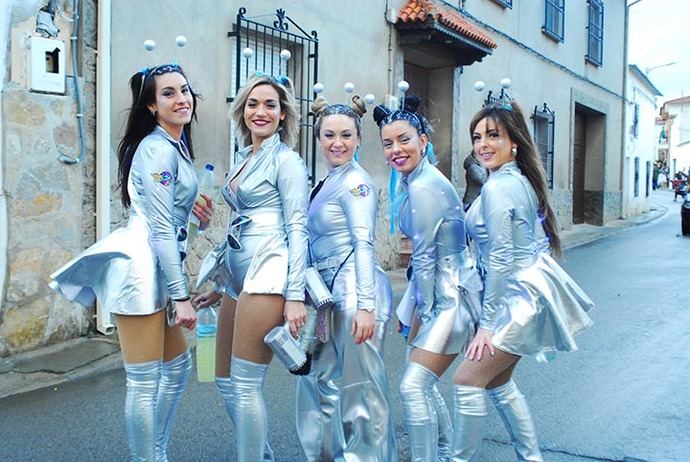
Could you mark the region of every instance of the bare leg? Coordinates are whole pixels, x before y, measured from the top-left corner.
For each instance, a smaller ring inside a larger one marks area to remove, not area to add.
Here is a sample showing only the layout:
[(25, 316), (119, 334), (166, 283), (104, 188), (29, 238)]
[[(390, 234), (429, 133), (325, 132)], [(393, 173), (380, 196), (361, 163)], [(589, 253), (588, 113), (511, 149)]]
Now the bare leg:
[(237, 449), (237, 461), (242, 462), (254, 462), (260, 460), (263, 456), (267, 433), (267, 420), (263, 389), (264, 378), (269, 364), (272, 358), (272, 352), (263, 341), (266, 334), (273, 328), (283, 323), (284, 298), (278, 295), (251, 295), (243, 292), (237, 300), (231, 366), (231, 378), (233, 413), (236, 421)]
[(165, 332), (165, 312), (161, 311), (150, 315), (140, 316), (115, 315), (126, 374), (125, 428), (128, 442), (130, 460), (155, 462), (156, 432), (156, 403), (161, 374)]

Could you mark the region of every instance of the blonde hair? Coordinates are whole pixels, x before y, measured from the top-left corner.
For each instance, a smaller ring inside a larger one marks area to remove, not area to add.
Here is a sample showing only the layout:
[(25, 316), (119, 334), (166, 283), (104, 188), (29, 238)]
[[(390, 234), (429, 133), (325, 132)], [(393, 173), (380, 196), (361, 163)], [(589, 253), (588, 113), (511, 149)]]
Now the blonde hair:
[(299, 121), (300, 116), (294, 94), (293, 84), (288, 77), (281, 76), (277, 78), (265, 75), (251, 77), (239, 90), (231, 106), (229, 115), (236, 127), (236, 137), (241, 148), (252, 144), (251, 132), (244, 122), (244, 109), (252, 89), (260, 85), (270, 85), (276, 90), (279, 96), (280, 111), (285, 114), (284, 119), (280, 121), (278, 131), (281, 141), (292, 148), (298, 143)]

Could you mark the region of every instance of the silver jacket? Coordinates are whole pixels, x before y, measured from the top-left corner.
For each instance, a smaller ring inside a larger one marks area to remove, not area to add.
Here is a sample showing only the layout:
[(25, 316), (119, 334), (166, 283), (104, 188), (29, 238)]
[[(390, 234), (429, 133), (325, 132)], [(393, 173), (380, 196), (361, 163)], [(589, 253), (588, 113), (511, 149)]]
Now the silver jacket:
[(186, 147), (172, 138), (160, 126), (141, 141), (133, 157), (127, 186), (131, 201), (130, 216), (126, 226), (116, 230), (87, 249), (53, 274), (51, 286), (69, 298), (85, 305), (90, 305), (96, 297), (111, 314), (140, 315), (150, 314), (164, 308), (169, 298), (178, 299), (188, 296), (189, 291), (182, 264), (186, 251), (188, 222), (198, 189), (196, 173)]
[(437, 310), (451, 309), (455, 306), (455, 297), (447, 297), (448, 293), (457, 291), (458, 272), (466, 266), (464, 215), (462, 204), (456, 191), (440, 171), (429, 163), (425, 156), (414, 171), (401, 180), (402, 188), (407, 191), (407, 196), (401, 204), (399, 214), (399, 225), (402, 231), (412, 242), (413, 249), (411, 260), (417, 315), (423, 322), (435, 315)]
[(184, 144), (175, 140), (159, 125), (152, 133), (141, 141), (133, 158), (128, 186), (131, 202), (129, 222), (140, 220), (145, 222), (150, 232), (149, 240), (164, 274), (169, 294), (174, 299), (188, 297), (189, 291), (182, 264), (186, 250), (189, 218), (198, 192), (197, 176), (190, 156)]
[[(259, 213), (263, 216), (282, 215), (282, 222), (280, 226), (283, 241), (287, 240), (287, 280), (282, 294), (288, 300), (302, 301), (304, 297), (304, 273), (306, 268), (307, 240), (308, 177), (304, 162), (297, 153), (281, 141), (278, 132), (262, 142), (258, 151), (248, 161), (247, 156), (252, 152), (253, 146), (248, 146), (237, 153), (243, 160), (239, 162), (231, 169), (222, 192), (225, 199), (237, 215), (246, 215), (251, 216)], [(247, 162), (249, 162), (241, 177), (236, 191), (231, 190), (230, 183)], [(229, 226), (228, 233), (234, 232)]]
[[(320, 271), (327, 269), (335, 271), (349, 255), (348, 263), (354, 261), (356, 280), (355, 288), (357, 309), (372, 311), (376, 306), (376, 273), (377, 263), (374, 248), (378, 191), (371, 178), (355, 160), (329, 170), (318, 193), (310, 204), (308, 223), (312, 264)], [(337, 303), (336, 307), (345, 308), (348, 304)], [(330, 285), (332, 281), (324, 281)], [(339, 291), (333, 290), (334, 295)]]
[(532, 264), (537, 253), (544, 249), (544, 233), (538, 217), (538, 200), (536, 194), (526, 178), (521, 173), (515, 161), (506, 164), (491, 174), (480, 195), (480, 213), (472, 213), (473, 220), (468, 220), (468, 230), (479, 246), (479, 264), (486, 273), (482, 313), (480, 319), (480, 328), (494, 330), (498, 314), (502, 311), (507, 284), (513, 273)]

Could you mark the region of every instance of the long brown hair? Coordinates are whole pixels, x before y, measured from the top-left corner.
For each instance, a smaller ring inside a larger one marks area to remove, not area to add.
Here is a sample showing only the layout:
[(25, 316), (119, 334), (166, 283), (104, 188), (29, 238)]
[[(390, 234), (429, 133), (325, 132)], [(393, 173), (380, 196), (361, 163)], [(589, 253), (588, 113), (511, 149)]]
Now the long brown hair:
[(474, 116), (470, 124), (470, 137), (474, 131), (477, 125), (482, 119), (489, 119), (505, 130), (511, 141), (517, 144), (516, 162), (521, 172), (529, 181), (536, 193), (539, 204), (539, 212), (543, 218), (542, 222), (543, 228), (549, 241), (549, 245), (554, 255), (558, 257), (561, 253), (561, 241), (559, 236), (557, 220), (549, 201), (549, 194), (545, 172), (529, 132), (523, 112), (516, 102), (491, 104), (484, 107)]

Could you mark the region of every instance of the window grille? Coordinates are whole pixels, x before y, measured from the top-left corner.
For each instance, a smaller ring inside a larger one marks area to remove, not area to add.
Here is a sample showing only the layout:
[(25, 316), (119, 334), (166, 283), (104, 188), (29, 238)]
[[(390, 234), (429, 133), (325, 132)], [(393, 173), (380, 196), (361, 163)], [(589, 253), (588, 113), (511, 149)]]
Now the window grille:
[(589, 7), (588, 8), (588, 51), (586, 57), (586, 61), (597, 66), (601, 66), (603, 62), (603, 41), (604, 5), (602, 0), (588, 0)]
[(546, 175), (547, 184), (550, 189), (553, 189), (554, 163), (554, 148), (555, 126), (555, 113), (544, 103), (542, 108), (535, 106), (532, 117), (534, 126), (534, 142), (541, 158)]
[(565, 5), (565, 0), (545, 0), (545, 17), (543, 29), (542, 29), (545, 34), (555, 40), (562, 42), (564, 41), (564, 27)]
[(513, 4), (513, 0), (492, 0), (496, 3), (500, 5), (505, 8), (510, 8), (512, 9)]
[[(273, 14), (250, 17), (245, 16), (248, 10), (243, 7), (238, 10), (237, 18), (232, 31), (228, 33), (228, 37), (234, 40), (235, 50), (231, 60), (232, 69), (230, 87), (232, 96), (227, 98), (227, 102), (232, 102), (240, 87), (258, 71), (274, 76), (283, 75), (289, 76), (294, 85), (295, 95), (300, 115), (300, 130), (297, 144), (294, 148), (305, 159), (310, 175), (310, 183), (314, 183), (316, 163), (316, 146), (313, 136), (314, 117), (310, 112), (311, 104), (315, 97), (312, 86), (318, 81), (318, 36), (316, 30), (308, 33), (290, 18), (283, 9), (279, 9)], [(280, 59), (281, 50), (289, 50), (291, 57), (287, 62)], [(231, 146), (237, 147), (235, 140), (235, 127), (231, 126)], [(274, 18), (272, 25), (260, 22), (266, 18)], [(244, 49), (251, 49), (251, 54), (245, 54)]]

